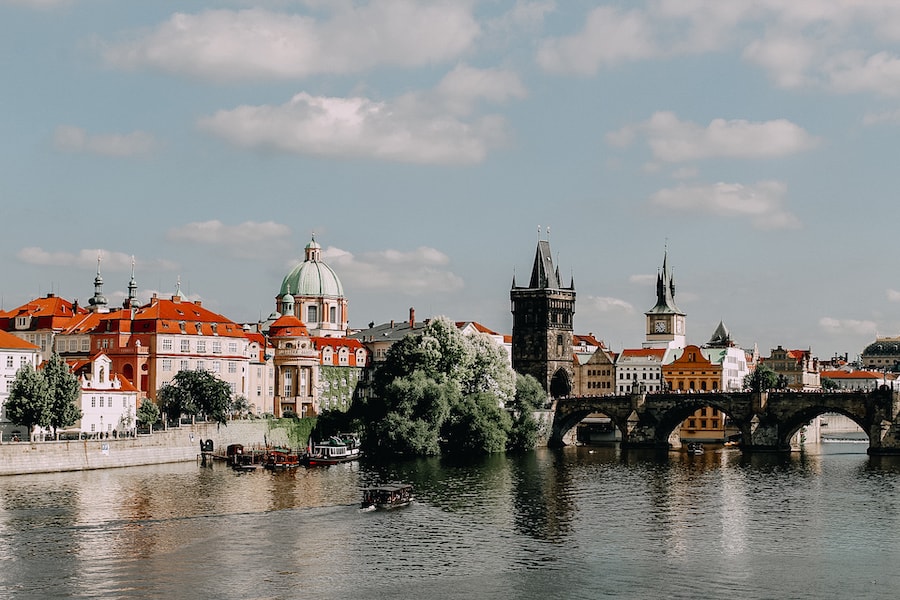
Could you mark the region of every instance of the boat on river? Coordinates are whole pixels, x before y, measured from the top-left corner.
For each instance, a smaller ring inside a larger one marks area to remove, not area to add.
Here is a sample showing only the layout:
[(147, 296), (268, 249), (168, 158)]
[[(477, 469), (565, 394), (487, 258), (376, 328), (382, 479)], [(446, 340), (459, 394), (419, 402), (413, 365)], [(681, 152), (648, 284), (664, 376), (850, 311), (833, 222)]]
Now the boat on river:
[(413, 499), (413, 486), (409, 484), (395, 483), (369, 487), (363, 489), (363, 498), (361, 504), (361, 510), (388, 510), (408, 506), (410, 505)]
[(346, 443), (341, 437), (333, 436), (326, 442), (312, 445), (303, 462), (308, 466), (324, 466), (333, 465), (356, 460), (360, 458), (361, 452), (358, 444), (354, 444)]
[(687, 445), (687, 450), (688, 454), (695, 455), (700, 455), (704, 454), (704, 448), (702, 443), (696, 442), (692, 442)]
[(274, 471), (300, 467), (302, 458), (300, 454), (289, 449), (279, 448), (268, 451), (265, 467)]

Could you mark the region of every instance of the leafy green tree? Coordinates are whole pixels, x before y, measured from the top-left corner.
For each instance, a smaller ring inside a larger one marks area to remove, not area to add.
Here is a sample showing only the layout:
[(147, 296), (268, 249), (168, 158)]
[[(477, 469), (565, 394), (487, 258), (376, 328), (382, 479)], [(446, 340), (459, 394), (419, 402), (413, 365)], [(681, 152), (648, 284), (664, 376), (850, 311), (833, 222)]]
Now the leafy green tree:
[(172, 383), (163, 386), (157, 393), (157, 398), (163, 411), (170, 420), (179, 419), (181, 415), (197, 416), (204, 415), (209, 419), (221, 423), (226, 423), (231, 400), (230, 388), (228, 384), (206, 371), (179, 371), (174, 377)]
[(355, 403), (350, 416), (363, 424), (363, 443), (368, 452), (376, 454), (433, 455), (445, 452), (467, 452), (480, 453), (503, 451), (511, 423), (502, 407), (513, 400), (515, 395), (514, 374), (509, 366), (504, 352), (486, 336), (465, 337), (452, 322), (441, 316), (432, 321), (418, 334), (408, 336), (393, 345), (375, 374), (372, 387), (375, 396)]
[(82, 416), (82, 412), (78, 406), (81, 390), (78, 380), (64, 360), (58, 354), (53, 353), (50, 359), (43, 369), (41, 373), (47, 383), (48, 391), (49, 424), (55, 436), (60, 428), (68, 427), (76, 423)]
[(229, 408), (233, 418), (236, 416), (240, 418), (244, 418), (250, 413), (250, 406), (246, 397), (242, 395), (238, 395), (232, 400)]
[(827, 390), (832, 390), (839, 389), (839, 385), (836, 381), (832, 379), (824, 376), (821, 380), (821, 385), (822, 389)]
[(160, 421), (161, 413), (159, 406), (148, 398), (145, 398), (136, 412), (136, 420), (146, 426), (150, 427)]
[(537, 443), (540, 427), (534, 416), (534, 411), (543, 406), (547, 398), (547, 394), (542, 385), (534, 376), (517, 374), (516, 381), (516, 392), (513, 404), (509, 407), (512, 421), (512, 425), (507, 446), (507, 450), (532, 450)]
[(759, 364), (751, 373), (744, 377), (744, 387), (755, 392), (767, 391), (776, 387), (778, 380), (777, 374), (769, 367), (764, 364)]
[(28, 363), (17, 371), (16, 376), (12, 383), (8, 397), (5, 403), (7, 418), (14, 423), (27, 427), (30, 439), (34, 439), (34, 430), (36, 426), (46, 427), (50, 425), (49, 389), (45, 378)]

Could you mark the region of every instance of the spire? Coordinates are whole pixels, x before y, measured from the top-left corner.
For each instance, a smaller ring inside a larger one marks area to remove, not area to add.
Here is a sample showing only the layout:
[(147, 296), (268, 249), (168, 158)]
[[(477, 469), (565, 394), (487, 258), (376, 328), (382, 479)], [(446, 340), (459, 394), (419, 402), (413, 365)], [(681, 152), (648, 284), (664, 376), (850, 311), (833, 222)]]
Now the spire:
[(177, 278), (176, 285), (176, 290), (173, 296), (173, 301), (174, 299), (183, 300), (184, 296), (180, 288), (180, 274)]
[[(539, 239), (533, 266), (529, 288), (536, 289), (561, 289), (558, 270), (554, 268), (549, 240), (543, 240)], [(540, 238), (541, 227), (538, 226), (538, 233)], [(549, 238), (549, 226), (547, 232)]]
[(290, 286), (288, 286), (286, 294), (282, 298), (282, 310), (281, 312), (282, 316), (290, 315), (294, 315), (294, 298), (291, 294)]
[(101, 252), (98, 250), (97, 265), (97, 273), (94, 280), (94, 285), (95, 289), (93, 297), (88, 300), (91, 311), (104, 313), (108, 311), (108, 302), (102, 291), (103, 281), (100, 270), (101, 260)]
[(666, 247), (661, 271), (658, 272), (657, 285), (657, 299), (656, 304), (650, 312), (659, 313), (670, 313), (683, 314), (678, 308), (674, 301), (675, 293), (675, 289), (674, 278), (668, 266), (667, 248)]
[(127, 297), (124, 304), (124, 308), (133, 308), (136, 303), (136, 292), (137, 286), (135, 278), (135, 259), (132, 254), (131, 261), (131, 277), (127, 287), (128, 291)]

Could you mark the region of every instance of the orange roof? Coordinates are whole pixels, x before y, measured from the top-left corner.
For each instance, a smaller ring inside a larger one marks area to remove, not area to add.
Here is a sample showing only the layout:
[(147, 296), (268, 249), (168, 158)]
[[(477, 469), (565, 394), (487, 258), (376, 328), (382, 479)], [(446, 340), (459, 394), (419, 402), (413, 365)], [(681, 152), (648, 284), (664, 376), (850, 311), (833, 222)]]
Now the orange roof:
[(0, 329), (8, 330), (12, 329), (10, 322), (17, 317), (30, 317), (33, 321), (28, 329), (60, 329), (64, 327), (76, 316), (87, 314), (87, 310), (53, 294), (49, 294), (44, 297), (32, 300), (21, 306), (0, 314)]
[(869, 371), (849, 371), (831, 370), (820, 372), (820, 377), (825, 377), (831, 379), (882, 379), (883, 375), (881, 373)]
[(665, 356), (666, 349), (656, 348), (642, 348), (640, 349), (623, 349), (619, 355), (623, 357), (656, 357), (661, 359)]
[(490, 335), (499, 335), (498, 333), (477, 322), (473, 321), (456, 321), (455, 325), (458, 329), (462, 329), (468, 325), (472, 325), (478, 332), (483, 333)]
[(10, 333), (0, 330), (0, 348), (6, 349), (25, 350), (40, 350), (40, 347), (34, 344), (28, 342)]
[[(211, 335), (222, 337), (244, 337), (245, 333), (242, 327), (225, 317), (202, 307), (200, 303), (183, 300), (169, 300), (154, 298), (150, 303), (135, 310), (132, 327), (133, 333), (177, 333)], [(129, 311), (120, 311), (123, 318), (128, 319)]]
[(300, 319), (293, 315), (283, 315), (270, 325), (269, 330), (269, 335), (271, 338), (280, 337), (299, 337), (303, 336), (308, 337), (309, 335), (308, 329)]

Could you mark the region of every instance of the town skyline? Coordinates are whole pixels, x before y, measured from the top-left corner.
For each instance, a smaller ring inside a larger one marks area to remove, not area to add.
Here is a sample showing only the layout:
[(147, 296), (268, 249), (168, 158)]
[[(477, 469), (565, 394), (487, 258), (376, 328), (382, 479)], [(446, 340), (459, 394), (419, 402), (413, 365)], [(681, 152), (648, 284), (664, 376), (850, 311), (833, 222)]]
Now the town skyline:
[(139, 301), (180, 291), (235, 322), (256, 322), (273, 313), (279, 286), (314, 232), (327, 262), (345, 283), (352, 328), (418, 315), (477, 321), (501, 333), (510, 333), (509, 289), (529, 275), (538, 237), (548, 237), (563, 282), (576, 282), (575, 333), (593, 334), (614, 350), (640, 346), (662, 256), (668, 251), (689, 343), (704, 344), (722, 320), (742, 348), (807, 347), (822, 360), (845, 352), (852, 358), (878, 336), (900, 336), (900, 285), (895, 258), (888, 250), (898, 213), (893, 196), (900, 178), (890, 161), (900, 119), (900, 6), (881, 0), (864, 4), (811, 0), (802, 3), (651, 0), (632, 3), (504, 0), (325, 2), (314, 0), (128, 3), (104, 0), (0, 0), (0, 62), (6, 110), (0, 117), (0, 199), (9, 225), (0, 248), (0, 308), (8, 310), (50, 292), (87, 303), (99, 253), (107, 298), (121, 305), (134, 261)]

